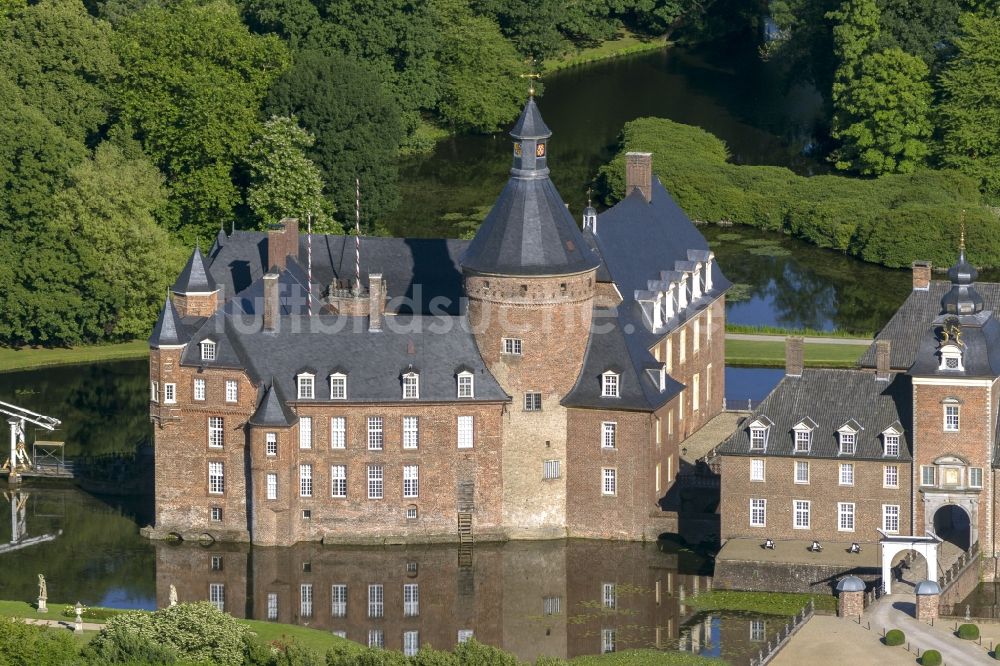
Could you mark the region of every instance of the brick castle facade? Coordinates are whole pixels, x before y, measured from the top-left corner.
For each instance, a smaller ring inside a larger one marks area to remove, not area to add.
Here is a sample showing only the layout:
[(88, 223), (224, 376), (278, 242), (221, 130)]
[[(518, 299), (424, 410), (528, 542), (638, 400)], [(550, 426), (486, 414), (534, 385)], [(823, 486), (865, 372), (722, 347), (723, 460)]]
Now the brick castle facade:
[(292, 219), (267, 232), (221, 232), (206, 255), (196, 248), (173, 288), (150, 339), (151, 418), (155, 425), (155, 525), (145, 533), (284, 546), (303, 541), (367, 543), (584, 537), (639, 540), (676, 530), (676, 511), (665, 499), (677, 476), (681, 442), (722, 409), (724, 374), (724, 295), (728, 285), (705, 241), (653, 175), (651, 154), (629, 154), (627, 198), (600, 215), (588, 206), (580, 232), (548, 177), (547, 150), (551, 134), (531, 99), (515, 126), (512, 176), (473, 241), (304, 235)]

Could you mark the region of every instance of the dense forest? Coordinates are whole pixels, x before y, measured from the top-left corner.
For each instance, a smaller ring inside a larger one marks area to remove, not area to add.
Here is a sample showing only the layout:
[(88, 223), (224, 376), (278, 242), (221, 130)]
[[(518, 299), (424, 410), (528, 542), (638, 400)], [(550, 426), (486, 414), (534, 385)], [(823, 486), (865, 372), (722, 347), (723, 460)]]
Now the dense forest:
[(780, 59), (790, 82), (808, 80), (827, 96), (830, 122), (825, 150), (836, 167), (859, 178), (942, 169), (964, 172), (993, 203), (1000, 192), (1000, 20), (988, 0), (410, 0), (0, 0), (0, 192), (0, 345), (64, 345), (145, 337), (168, 287), (192, 245), (209, 243), (219, 227), (263, 228), (285, 215), (312, 216), (315, 229), (338, 234), (353, 219), (355, 177), (365, 183), (363, 222), (368, 227), (399, 204), (396, 165), (399, 156), (426, 150), (448, 132), (493, 132), (513, 121), (525, 96), (525, 75), (568, 53), (615, 37), (624, 29), (649, 38), (707, 42), (732, 33), (762, 34), (761, 58)]

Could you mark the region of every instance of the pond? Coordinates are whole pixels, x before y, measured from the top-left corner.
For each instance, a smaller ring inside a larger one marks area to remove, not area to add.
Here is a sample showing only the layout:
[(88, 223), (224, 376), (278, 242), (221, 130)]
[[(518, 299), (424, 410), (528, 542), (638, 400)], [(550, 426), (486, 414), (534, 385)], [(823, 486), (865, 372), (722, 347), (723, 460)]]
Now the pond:
[[(568, 540), (536, 542), (480, 543), (465, 551), (454, 545), (356, 548), (301, 544), (287, 548), (252, 548), (245, 544), (208, 544), (149, 542), (138, 535), (138, 525), (148, 521), (142, 505), (102, 500), (77, 490), (26, 485), (10, 498), (0, 498), (0, 514), (12, 516), (0, 522), (0, 566), (4, 571), (4, 598), (33, 602), (37, 593), (37, 573), (46, 574), (51, 609), (80, 601), (86, 605), (154, 609), (169, 604), (171, 584), (182, 602), (208, 600), (235, 616), (303, 625), (339, 634), (363, 644), (378, 644), (395, 650), (427, 644), (446, 649), (467, 634), (511, 651), (526, 661), (542, 656), (567, 657), (640, 647), (685, 650), (729, 659), (732, 665), (743, 664), (784, 625), (784, 618), (698, 611), (685, 603), (689, 597), (711, 588), (711, 560), (670, 542), (633, 543)], [(17, 548), (9, 543), (14, 528), (19, 538), (49, 539)]]

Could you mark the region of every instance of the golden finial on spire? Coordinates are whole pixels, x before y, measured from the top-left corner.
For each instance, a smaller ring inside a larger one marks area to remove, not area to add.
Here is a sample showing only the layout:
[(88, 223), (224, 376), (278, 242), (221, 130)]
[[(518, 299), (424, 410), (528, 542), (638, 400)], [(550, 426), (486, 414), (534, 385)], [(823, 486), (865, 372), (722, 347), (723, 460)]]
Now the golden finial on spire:
[(538, 73), (528, 73), (526, 74), (521, 74), (520, 77), (529, 79), (529, 96), (533, 98), (535, 91), (535, 80), (540, 79), (542, 74)]
[(591, 195), (592, 189), (588, 187), (587, 193), (588, 195), (588, 204), (587, 202), (588, 207), (592, 207), (591, 200)]
[(961, 212), (960, 227), (960, 244), (959, 249), (963, 251), (965, 250), (965, 221), (966, 211), (964, 208)]

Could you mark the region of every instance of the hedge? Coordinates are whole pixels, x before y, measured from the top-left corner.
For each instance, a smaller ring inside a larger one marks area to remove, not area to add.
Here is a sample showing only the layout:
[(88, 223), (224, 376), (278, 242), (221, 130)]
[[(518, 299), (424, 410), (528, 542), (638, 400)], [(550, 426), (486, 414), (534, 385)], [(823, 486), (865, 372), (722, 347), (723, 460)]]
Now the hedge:
[(701, 129), (660, 118), (640, 118), (624, 125), (618, 154), (598, 172), (597, 188), (605, 203), (610, 205), (624, 196), (624, 154), (628, 151), (653, 152), (654, 171), (683, 210), (693, 219), (710, 222), (728, 221), (790, 234), (820, 246), (848, 253), (863, 260), (892, 267), (908, 267), (914, 259), (931, 260), (935, 265), (948, 266), (954, 263), (957, 252), (961, 211), (966, 210), (966, 236), (970, 262), (979, 266), (1000, 266), (1000, 218), (982, 203), (977, 181), (955, 171), (925, 169), (913, 174), (890, 174), (872, 180), (838, 175), (800, 176), (784, 167), (731, 165), (725, 142)]
[(892, 629), (885, 634), (884, 641), (885, 645), (890, 646), (899, 646), (905, 643), (905, 635), (903, 631), (896, 629)]
[(920, 658), (920, 663), (924, 666), (940, 666), (942, 663), (942, 658), (940, 653), (935, 650), (926, 650)]
[(956, 631), (958, 637), (965, 640), (976, 640), (980, 637), (980, 632), (977, 625), (967, 623), (959, 626), (957, 632)]

